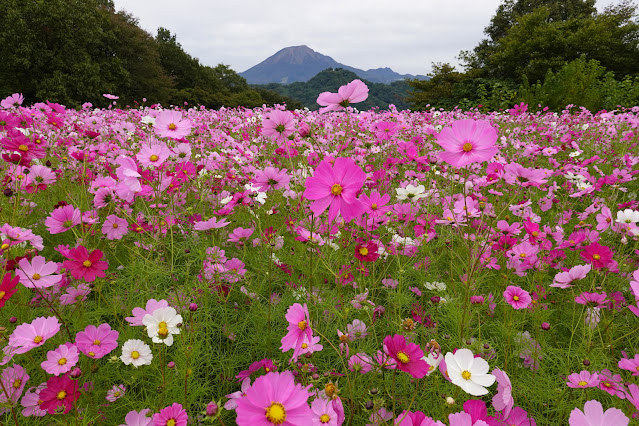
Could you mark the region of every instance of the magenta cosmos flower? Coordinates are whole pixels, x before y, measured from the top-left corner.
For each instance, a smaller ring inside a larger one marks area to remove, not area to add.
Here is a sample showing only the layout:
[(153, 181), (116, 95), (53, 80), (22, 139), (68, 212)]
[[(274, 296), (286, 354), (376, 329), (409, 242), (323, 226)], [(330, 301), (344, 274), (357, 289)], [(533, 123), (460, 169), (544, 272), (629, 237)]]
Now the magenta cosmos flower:
[(356, 79), (346, 85), (342, 86), (338, 89), (338, 93), (324, 92), (319, 95), (316, 102), (324, 108), (319, 108), (319, 113), (343, 110), (351, 104), (361, 102), (367, 99), (369, 90), (365, 83), (358, 79)]
[(262, 131), (263, 135), (268, 137), (277, 142), (285, 142), (291, 134), (293, 134), (295, 130), (295, 123), (294, 116), (291, 112), (287, 111), (274, 110), (264, 115), (262, 123)]
[(598, 374), (596, 373), (591, 374), (589, 371), (584, 370), (579, 373), (574, 373), (568, 376), (567, 381), (568, 379), (567, 386), (573, 388), (584, 388), (595, 387), (599, 386), (600, 380)]
[(175, 139), (180, 139), (190, 135), (192, 123), (187, 119), (182, 120), (182, 112), (170, 110), (165, 110), (158, 114), (154, 127), (156, 133), (161, 137), (167, 137)]
[(237, 417), (236, 421), (239, 426), (265, 426), (272, 425), (295, 426), (304, 426), (308, 425), (313, 414), (307, 403), (310, 393), (308, 389), (310, 385), (306, 388), (299, 384), (295, 384), (294, 375), (289, 371), (273, 372), (257, 378), (252, 386), (246, 390), (246, 396), (236, 400), (237, 406)]
[(57, 283), (62, 279), (62, 275), (53, 275), (58, 269), (58, 263), (51, 261), (47, 263), (45, 258), (41, 256), (37, 256), (32, 259), (31, 264), (25, 257), (18, 262), (20, 268), (15, 272), (20, 279), (20, 281), (26, 288), (47, 288), (52, 286)]
[(117, 340), (119, 335), (118, 331), (112, 330), (109, 324), (105, 323), (96, 327), (92, 325), (88, 325), (84, 331), (76, 333), (76, 345), (81, 352), (90, 357), (96, 359), (102, 358), (118, 346)]
[(585, 248), (580, 254), (581, 257), (592, 264), (595, 269), (599, 269), (607, 267), (612, 264), (613, 260), (613, 253), (611, 249), (606, 246), (602, 246), (595, 242)]
[(331, 223), (340, 212), (346, 222), (360, 216), (363, 212), (364, 208), (362, 204), (356, 197), (357, 192), (361, 189), (366, 179), (366, 175), (352, 158), (335, 158), (333, 167), (329, 160), (322, 161), (315, 171), (314, 176), (306, 179), (306, 188), (303, 197), (313, 201), (309, 207), (315, 215), (320, 215), (329, 207), (328, 219)]
[(98, 277), (105, 277), (104, 269), (105, 271), (108, 267), (108, 262), (100, 260), (104, 254), (99, 250), (94, 250), (89, 254), (87, 250), (83, 245), (69, 250), (67, 257), (72, 260), (65, 260), (63, 263), (64, 267), (67, 268), (75, 279), (83, 279), (88, 282), (93, 282)]
[(287, 169), (279, 169), (269, 166), (262, 170), (255, 171), (255, 178), (251, 181), (259, 190), (265, 192), (274, 189), (278, 189), (287, 188), (290, 182), (290, 177), (287, 172)]
[(282, 346), (279, 348), (284, 352), (286, 352), (293, 348), (293, 358), (297, 358), (301, 350), (304, 340), (311, 342), (313, 338), (308, 309), (306, 304), (302, 305), (296, 303), (290, 306), (285, 317), (289, 324), (287, 328), (288, 332), (281, 340)]
[(16, 287), (19, 281), (19, 276), (13, 277), (11, 273), (7, 272), (0, 283), (0, 308), (4, 306), (6, 302), (13, 294), (17, 292)]
[(424, 354), (420, 347), (416, 344), (407, 342), (404, 336), (396, 334), (392, 337), (386, 336), (383, 342), (389, 354), (397, 363), (397, 369), (408, 373), (417, 378), (423, 378), (428, 372), (430, 367), (428, 363), (422, 359)]
[(39, 406), (41, 410), (45, 410), (50, 414), (55, 414), (59, 409), (65, 414), (71, 410), (75, 401), (80, 398), (80, 392), (78, 389), (78, 382), (70, 379), (67, 375), (60, 377), (53, 376), (46, 383), (47, 388), (40, 390), (39, 397), (41, 402)]
[(629, 420), (620, 409), (614, 408), (610, 408), (604, 412), (601, 403), (595, 400), (590, 400), (585, 403), (583, 412), (577, 408), (572, 411), (569, 418), (569, 426), (626, 426), (629, 424)]
[(452, 124), (452, 128), (447, 127), (442, 130), (437, 139), (437, 143), (446, 151), (439, 153), (441, 159), (454, 167), (463, 167), (471, 163), (487, 161), (491, 159), (499, 150), (495, 145), (497, 138), (497, 132), (488, 121), (466, 119), (456, 121)]
[(515, 286), (508, 286), (503, 294), (506, 301), (508, 303), (515, 309), (523, 309), (528, 307), (531, 303), (532, 299), (529, 293), (519, 287)]

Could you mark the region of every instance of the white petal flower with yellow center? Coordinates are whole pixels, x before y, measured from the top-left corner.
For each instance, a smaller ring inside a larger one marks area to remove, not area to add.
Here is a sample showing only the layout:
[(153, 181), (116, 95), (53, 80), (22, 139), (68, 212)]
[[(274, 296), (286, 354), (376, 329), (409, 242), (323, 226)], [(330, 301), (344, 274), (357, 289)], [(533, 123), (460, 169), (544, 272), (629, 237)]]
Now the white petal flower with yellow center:
[(488, 363), (482, 358), (475, 358), (469, 349), (459, 349), (454, 354), (450, 352), (446, 354), (445, 358), (448, 375), (452, 382), (463, 389), (466, 392), (474, 396), (480, 396), (488, 393), (487, 386), (491, 386), (495, 382), (496, 378), (494, 375), (488, 374), (490, 368)]
[(154, 343), (164, 343), (168, 346), (171, 346), (173, 342), (173, 335), (181, 333), (179, 327), (177, 326), (183, 322), (182, 316), (178, 314), (174, 308), (169, 306), (168, 307), (156, 309), (152, 314), (145, 315), (143, 319), (143, 323), (147, 328), (148, 335)]
[(136, 339), (132, 339), (124, 342), (122, 349), (121, 361), (126, 365), (132, 364), (136, 368), (142, 365), (150, 365), (153, 357), (150, 347), (141, 340)]

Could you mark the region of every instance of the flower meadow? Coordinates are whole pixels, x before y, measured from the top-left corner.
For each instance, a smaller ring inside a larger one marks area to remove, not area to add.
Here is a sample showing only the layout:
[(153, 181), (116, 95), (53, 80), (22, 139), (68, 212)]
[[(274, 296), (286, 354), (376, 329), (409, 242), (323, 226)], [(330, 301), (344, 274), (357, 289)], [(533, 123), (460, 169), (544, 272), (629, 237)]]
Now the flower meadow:
[(49, 102), (25, 106), (19, 93), (2, 100), (0, 112), (2, 199), (0, 206), (0, 424), (163, 425), (372, 425), (435, 426), (629, 425), (639, 417), (639, 107), (609, 112), (572, 107), (559, 114), (546, 111), (530, 113), (523, 104), (506, 111), (358, 111), (352, 107), (369, 96), (367, 86), (357, 79), (334, 93), (319, 94), (320, 112), (267, 107), (251, 109), (164, 108), (158, 105), (119, 108), (116, 96), (108, 95), (110, 108), (69, 108)]

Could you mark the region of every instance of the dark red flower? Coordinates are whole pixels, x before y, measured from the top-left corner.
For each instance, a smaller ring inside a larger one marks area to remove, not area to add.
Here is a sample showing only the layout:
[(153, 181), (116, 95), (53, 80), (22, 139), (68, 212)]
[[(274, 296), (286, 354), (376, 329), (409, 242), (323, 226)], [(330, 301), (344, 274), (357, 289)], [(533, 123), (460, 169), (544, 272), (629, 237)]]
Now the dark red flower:
[(368, 262), (372, 262), (378, 259), (379, 257), (377, 244), (373, 243), (374, 242), (370, 242), (365, 245), (357, 245), (355, 248), (355, 257), (361, 261)]
[(17, 291), (16, 287), (19, 281), (19, 277), (17, 276), (13, 278), (11, 273), (7, 272), (4, 276), (0, 285), (0, 308), (4, 306), (7, 300), (10, 299), (13, 294)]
[(59, 377), (53, 376), (46, 383), (47, 387), (39, 392), (39, 399), (42, 401), (39, 406), (41, 410), (45, 410), (50, 414), (54, 414), (57, 412), (67, 413), (73, 408), (73, 403), (79, 399), (80, 395), (77, 381), (72, 380), (66, 375)]

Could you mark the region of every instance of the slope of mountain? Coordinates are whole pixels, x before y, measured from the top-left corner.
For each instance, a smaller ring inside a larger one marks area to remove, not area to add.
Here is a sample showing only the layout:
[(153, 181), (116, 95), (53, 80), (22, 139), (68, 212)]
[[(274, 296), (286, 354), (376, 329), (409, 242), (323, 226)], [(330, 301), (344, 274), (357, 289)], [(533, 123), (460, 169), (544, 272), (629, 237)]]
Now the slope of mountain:
[(388, 67), (384, 68), (370, 69), (366, 71), (339, 63), (330, 57), (317, 52), (304, 45), (284, 48), (265, 60), (240, 74), (250, 84), (264, 84), (273, 83), (288, 84), (296, 82), (305, 82), (309, 80), (320, 72), (328, 68), (341, 68), (355, 73), (358, 77), (374, 83), (390, 84), (395, 81), (414, 78), (423, 79), (428, 79), (428, 77), (420, 75), (415, 76), (408, 74), (403, 75), (395, 72)]
[[(351, 71), (339, 68), (335, 69), (330, 68), (322, 71), (306, 82), (296, 82), (286, 85), (275, 83), (265, 85), (253, 86), (270, 90), (279, 94), (296, 100), (312, 110), (316, 110), (320, 107), (316, 102), (319, 94), (326, 91), (335, 92), (342, 86), (359, 77)], [(410, 87), (407, 82), (402, 80), (393, 82), (389, 84), (375, 83), (363, 79), (369, 89), (369, 96), (365, 101), (351, 105), (361, 111), (376, 107), (387, 110), (390, 104), (394, 104), (398, 110), (408, 109), (409, 105), (405, 100)]]

